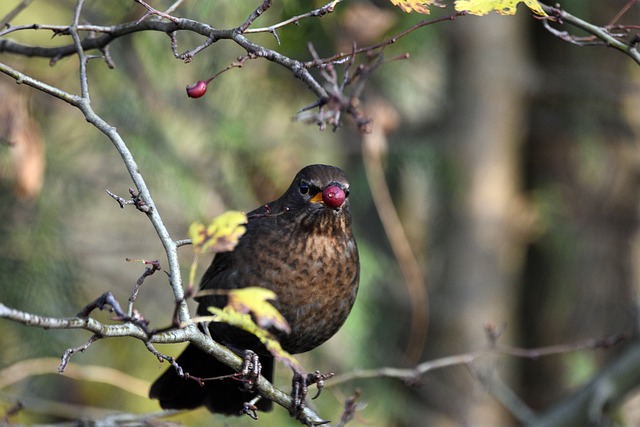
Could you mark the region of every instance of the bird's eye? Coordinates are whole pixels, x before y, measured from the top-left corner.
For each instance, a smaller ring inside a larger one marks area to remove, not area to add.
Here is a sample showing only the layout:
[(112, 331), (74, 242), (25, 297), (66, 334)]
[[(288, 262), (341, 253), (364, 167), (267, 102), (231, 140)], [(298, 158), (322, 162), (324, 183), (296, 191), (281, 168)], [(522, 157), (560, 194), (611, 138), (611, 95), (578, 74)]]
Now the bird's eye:
[(300, 194), (305, 195), (309, 193), (310, 189), (309, 185), (306, 182), (302, 182), (299, 188)]
[(350, 191), (349, 187), (345, 187), (343, 191), (346, 199), (347, 197), (348, 199), (350, 192)]

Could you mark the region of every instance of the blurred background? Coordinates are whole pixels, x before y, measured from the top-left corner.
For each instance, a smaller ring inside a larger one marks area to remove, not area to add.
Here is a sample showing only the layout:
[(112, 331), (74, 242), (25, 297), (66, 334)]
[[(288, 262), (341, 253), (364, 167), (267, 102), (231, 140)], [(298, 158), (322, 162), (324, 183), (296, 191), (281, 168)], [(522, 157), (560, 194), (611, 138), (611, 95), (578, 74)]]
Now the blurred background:
[[(361, 108), (374, 119), (370, 135), (359, 134), (347, 117), (336, 132), (290, 120), (316, 98), (284, 68), (255, 59), (216, 78), (201, 99), (186, 98), (184, 86), (213, 75), (245, 52), (230, 42), (216, 43), (187, 64), (175, 59), (166, 34), (141, 33), (115, 40), (108, 50), (117, 68), (111, 70), (99, 59), (88, 64), (93, 108), (116, 128), (132, 150), (173, 238), (185, 238), (191, 221), (207, 220), (229, 208), (248, 211), (279, 196), (302, 165), (325, 162), (344, 168), (350, 176), (352, 212), (361, 255), (362, 283), (354, 311), (340, 333), (322, 347), (299, 358), (306, 369), (342, 373), (381, 367), (410, 367), (420, 362), (487, 347), (486, 324), (504, 328), (500, 343), (530, 348), (594, 339), (637, 330), (638, 236), (640, 101), (640, 67), (623, 54), (603, 47), (582, 48), (559, 41), (523, 8), (516, 17), (466, 17), (417, 30), (384, 50), (387, 60), (408, 52), (410, 59), (385, 62), (368, 80)], [(0, 75), (0, 281), (0, 301), (10, 307), (47, 316), (70, 316), (107, 290), (124, 305), (145, 266), (124, 259), (158, 259), (166, 267), (163, 250), (147, 217), (130, 207), (121, 210), (105, 189), (126, 198), (132, 183), (114, 147), (76, 111), (61, 102)], [(339, 420), (344, 400), (360, 388), (360, 404), (353, 426), (507, 426), (520, 424), (500, 401), (510, 390), (535, 412), (547, 410), (582, 387), (631, 343), (607, 349), (569, 352), (532, 361), (490, 354), (471, 363), (429, 372), (417, 384), (382, 378), (352, 380), (326, 389), (313, 404), (327, 420)], [(157, 402), (146, 399), (147, 386), (165, 369), (137, 339), (101, 340), (74, 356), (64, 376), (55, 372), (65, 349), (82, 345), (90, 335), (82, 331), (45, 331), (0, 320), (0, 414), (19, 401), (25, 406), (10, 422), (26, 424), (97, 418), (114, 413), (142, 414), (159, 410)], [(403, 13), (387, 1), (340, 3), (332, 15), (304, 20), (278, 31), (280, 44), (268, 33), (250, 39), (301, 60), (310, 59), (307, 41), (323, 56), (379, 42), (427, 17)], [(51, 67), (48, 59), (3, 54), (0, 60), (42, 81), (78, 94), (77, 58), (64, 58)], [(239, 25), (259, 3), (186, 2), (174, 13), (226, 29)], [(174, 302), (163, 272), (145, 280), (135, 307), (157, 328), (169, 325)], [(297, 425), (281, 407), (257, 420), (224, 418), (199, 409), (168, 419), (190, 425)], [(93, 25), (109, 25), (138, 19), (145, 11), (132, 1), (86, 4), (82, 18)], [(74, 2), (61, 0), (31, 3), (11, 24), (70, 24)], [(609, 22), (627, 1), (589, 2), (563, 1), (563, 8), (599, 26)], [(325, 3), (281, 0), (254, 25), (267, 26)], [(636, 425), (640, 417), (640, 397), (630, 395), (603, 425)], [(71, 41), (44, 30), (11, 33), (8, 38), (27, 44), (62, 45)], [(178, 51), (187, 51), (204, 41), (190, 34), (178, 34)], [(281, 367), (275, 384), (289, 390), (290, 371)], [(179, 250), (185, 275), (194, 253), (185, 246)], [(635, 5), (620, 22), (639, 23), (639, 8)], [(0, 17), (21, 2), (2, 0)], [(177, 356), (183, 346), (161, 346), (159, 350)], [(452, 13), (452, 6), (433, 10), (435, 16)], [(160, 10), (172, 2), (152, 2)], [(107, 322), (108, 312), (95, 316)]]

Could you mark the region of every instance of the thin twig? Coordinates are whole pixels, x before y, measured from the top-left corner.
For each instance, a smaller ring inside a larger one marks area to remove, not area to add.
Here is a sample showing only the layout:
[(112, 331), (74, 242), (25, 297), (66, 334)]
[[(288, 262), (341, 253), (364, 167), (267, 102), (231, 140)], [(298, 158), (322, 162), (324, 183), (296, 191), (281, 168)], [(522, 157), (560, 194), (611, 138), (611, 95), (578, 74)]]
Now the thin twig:
[(178, 18), (176, 18), (167, 13), (163, 12), (160, 11), (154, 8), (142, 0), (134, 0), (135, 2), (140, 4), (147, 9), (148, 13), (139, 20), (141, 20), (145, 19), (149, 14), (152, 15), (156, 15), (160, 17), (176, 23), (178, 22)]
[(244, 30), (244, 34), (268, 32), (274, 34), (277, 38), (275, 31), (278, 29), (291, 24), (298, 24), (300, 20), (310, 17), (321, 17), (334, 11), (336, 4), (341, 2), (344, 0), (334, 0), (319, 8), (290, 18), (268, 27), (249, 29)]
[[(131, 318), (134, 314), (133, 306), (137, 298), (138, 293), (146, 278), (152, 275), (157, 271), (161, 270), (161, 268), (159, 260), (150, 261), (148, 260), (143, 260), (142, 262), (147, 265), (151, 265), (151, 267), (147, 267), (141, 276), (139, 277), (129, 298), (129, 303), (127, 312), (127, 316)], [(134, 261), (128, 258), (127, 257), (127, 262)]]
[(176, 0), (173, 4), (166, 9), (165, 9), (164, 13), (166, 14), (170, 14), (174, 12), (184, 1), (185, 0)]
[(236, 30), (242, 35), (254, 21), (266, 11), (270, 8), (272, 4), (272, 0), (263, 0), (262, 4), (256, 8), (244, 22)]
[(3, 28), (8, 25), (11, 21), (29, 5), (34, 0), (23, 0), (17, 5), (8, 13), (0, 20), (0, 28)]
[(385, 176), (383, 164), (383, 157), (387, 142), (387, 134), (397, 126), (393, 117), (381, 108), (377, 108), (373, 118), (378, 124), (371, 133), (363, 135), (362, 142), (362, 152), (366, 175), (374, 201), (374, 204), (403, 277), (411, 305), (411, 324), (405, 357), (408, 364), (414, 364), (419, 360), (426, 341), (428, 326), (428, 300), (427, 283), (421, 267), (411, 246), (396, 209)]
[(336, 427), (344, 427), (347, 423), (353, 419), (358, 408), (358, 400), (361, 394), (360, 389), (356, 389), (353, 394), (353, 395), (348, 398), (347, 399), (344, 404), (344, 410), (340, 419)]
[(422, 376), (428, 372), (438, 369), (455, 366), (468, 366), (480, 358), (490, 355), (502, 355), (530, 359), (537, 359), (542, 356), (547, 356), (591, 349), (591, 350), (607, 348), (625, 340), (630, 335), (622, 333), (599, 339), (592, 339), (571, 343), (534, 348), (528, 349), (499, 344), (494, 347), (488, 346), (487, 348), (466, 353), (454, 355), (420, 363), (414, 367), (409, 369), (390, 367), (386, 367), (364, 370), (357, 370), (343, 374), (336, 375), (326, 386), (332, 387), (359, 379), (386, 378), (396, 378), (410, 384), (419, 383)]
[(81, 96), (84, 102), (88, 103), (90, 100), (86, 65), (88, 60), (85, 54), (77, 28), (84, 2), (84, 0), (78, 0), (77, 4), (75, 8), (72, 23), (69, 29), (69, 31), (76, 49), (76, 53), (79, 59), (79, 65), (80, 69), (79, 72)]
[[(596, 44), (613, 48), (631, 57), (636, 63), (640, 64), (640, 53), (637, 49), (637, 44), (632, 41), (628, 44), (621, 41), (613, 35), (605, 28), (594, 25), (575, 16), (558, 7), (554, 7), (542, 5), (543, 10), (552, 18), (561, 23), (567, 23), (575, 27), (583, 30), (596, 37), (600, 42)], [(572, 44), (580, 46), (591, 46), (597, 43), (588, 42), (583, 43), (571, 36), (566, 32), (557, 30), (552, 27), (549, 22), (549, 18), (543, 20), (545, 28), (557, 37)]]
[(616, 14), (609, 22), (606, 27), (612, 27), (615, 23), (619, 21), (623, 15), (629, 11), (638, 1), (639, 0), (629, 0)]
[(393, 36), (379, 43), (357, 49), (353, 52), (349, 53), (341, 53), (322, 59), (304, 62), (303, 65), (306, 68), (314, 68), (346, 58), (354, 54), (358, 55), (364, 53), (371, 52), (395, 43), (401, 38), (415, 31), (420, 28), (442, 22), (454, 20), (459, 17), (468, 14), (463, 11), (461, 12), (456, 12), (453, 14), (429, 20), (423, 20)]
[(78, 352), (83, 352), (95, 342), (101, 338), (98, 334), (94, 334), (93, 336), (89, 338), (87, 342), (81, 346), (73, 348), (68, 348), (63, 355), (60, 363), (58, 367), (58, 373), (63, 373), (70, 360), (72, 355)]

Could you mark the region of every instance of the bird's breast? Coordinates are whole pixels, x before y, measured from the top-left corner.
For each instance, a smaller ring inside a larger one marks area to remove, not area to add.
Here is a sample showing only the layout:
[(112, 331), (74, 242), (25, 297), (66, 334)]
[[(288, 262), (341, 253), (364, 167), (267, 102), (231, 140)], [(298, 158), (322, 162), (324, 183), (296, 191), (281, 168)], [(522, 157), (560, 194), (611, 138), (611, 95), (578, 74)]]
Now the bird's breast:
[(304, 239), (297, 239), (296, 245), (284, 245), (274, 247), (267, 263), (273, 267), (280, 263), (280, 268), (265, 268), (261, 270), (267, 274), (262, 285), (275, 291), (278, 298), (274, 304), (288, 321), (291, 328), (291, 334), (279, 336), (285, 350), (295, 353), (300, 353), (314, 348), (332, 336), (345, 321), (354, 303), (358, 287), (359, 269), (357, 247), (354, 238), (349, 234), (340, 239), (320, 234), (313, 234)]

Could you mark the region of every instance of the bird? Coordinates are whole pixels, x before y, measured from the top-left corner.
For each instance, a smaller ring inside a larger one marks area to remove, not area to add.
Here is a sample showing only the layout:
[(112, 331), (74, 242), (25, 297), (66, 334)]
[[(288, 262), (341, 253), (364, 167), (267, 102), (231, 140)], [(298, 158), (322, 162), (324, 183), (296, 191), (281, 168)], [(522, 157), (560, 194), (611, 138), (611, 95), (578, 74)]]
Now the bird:
[[(345, 172), (336, 166), (313, 164), (305, 167), (298, 172), (289, 187), (280, 198), (265, 204), (247, 214), (246, 230), (233, 250), (216, 254), (200, 282), (200, 290), (228, 290), (256, 286), (272, 290), (277, 295), (273, 303), (288, 323), (290, 332), (271, 330), (284, 350), (292, 354), (304, 353), (317, 347), (334, 335), (346, 320), (354, 304), (359, 287), (360, 267), (357, 244), (353, 233), (349, 201), (350, 187)], [(210, 412), (238, 416), (246, 410), (246, 403), (257, 397), (256, 390), (248, 390), (238, 381), (231, 378), (199, 382), (179, 376), (171, 366), (151, 385), (149, 397), (158, 400), (163, 409), (194, 409), (204, 405)], [(262, 374), (269, 382), (273, 380), (274, 358), (255, 337), (228, 324), (211, 321), (208, 326), (212, 338), (242, 356), (252, 352), (258, 357)], [(191, 377), (208, 378), (231, 376), (235, 371), (190, 343), (175, 362)], [(199, 315), (212, 315), (206, 308), (211, 306), (224, 307), (227, 299), (222, 292), (209, 293), (197, 298)], [(267, 399), (259, 399), (254, 408), (261, 411), (270, 411), (273, 403)]]

